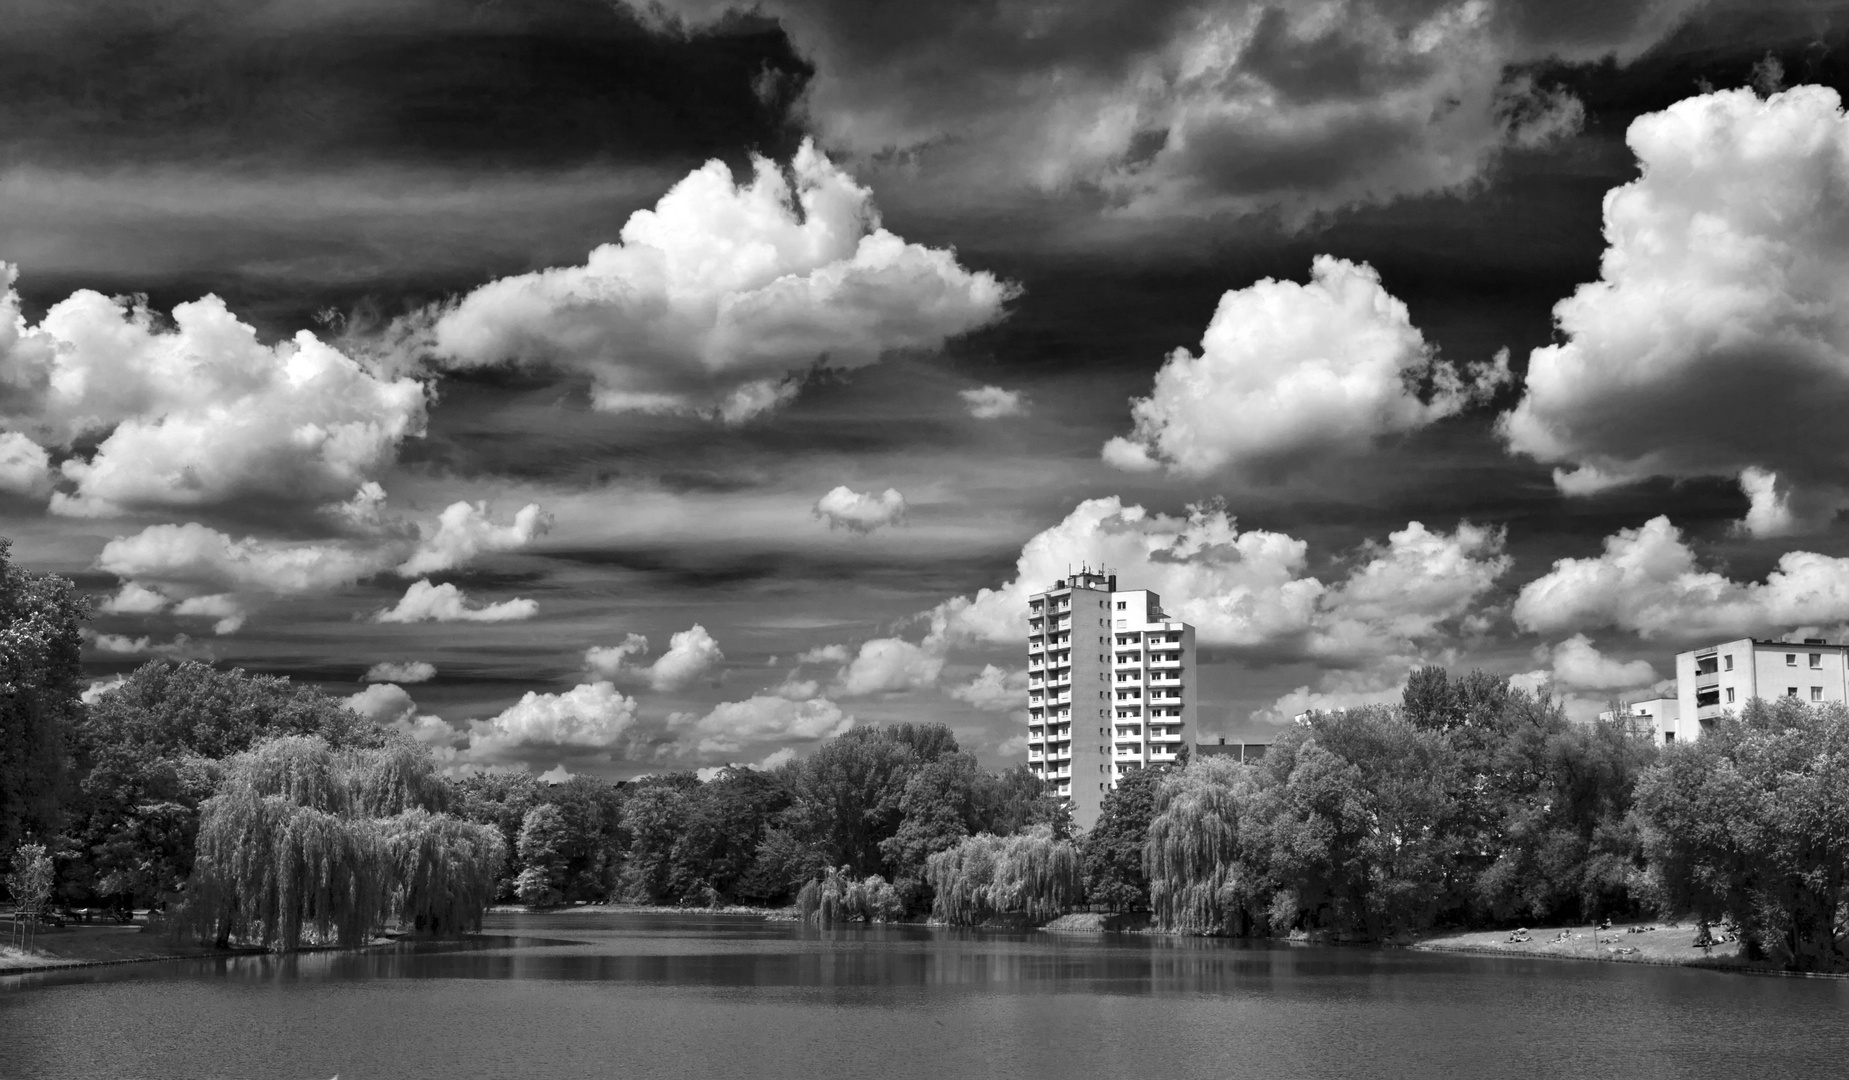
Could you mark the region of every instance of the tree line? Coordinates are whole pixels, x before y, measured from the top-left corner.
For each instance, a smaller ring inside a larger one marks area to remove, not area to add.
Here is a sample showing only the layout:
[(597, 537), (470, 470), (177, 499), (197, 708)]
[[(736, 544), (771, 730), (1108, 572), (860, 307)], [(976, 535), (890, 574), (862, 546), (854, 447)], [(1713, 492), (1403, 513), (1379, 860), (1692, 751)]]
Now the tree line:
[(1502, 677), (1417, 670), (1398, 704), (1308, 715), (1253, 764), (1213, 758), (1129, 773), (1108, 796), (1096, 826), (1075, 836), (1067, 810), (1025, 766), (988, 771), (939, 723), (855, 729), (774, 770), (728, 767), (704, 780), (688, 771), (613, 783), (585, 776), (550, 785), (524, 773), (442, 777), (426, 751), (311, 687), (193, 662), (152, 661), (86, 705), (79, 654), (84, 606), (68, 581), (13, 568), (0, 545), (0, 853), (40, 842), (53, 856), (53, 903), (70, 907), (168, 910), (177, 926), (206, 940), (274, 945), (354, 940), (385, 925), (438, 933), (471, 929), (489, 902), (788, 906), (815, 920), (1043, 921), (1078, 908), (1148, 913), (1157, 928), (1186, 933), (1380, 941), (1431, 929), (1684, 915), (1734, 926), (1750, 956), (1806, 971), (1849, 968), (1849, 709), (1756, 700), (1694, 742), (1659, 749), (1621, 721), (1573, 724), (1549, 695), (1512, 689)]

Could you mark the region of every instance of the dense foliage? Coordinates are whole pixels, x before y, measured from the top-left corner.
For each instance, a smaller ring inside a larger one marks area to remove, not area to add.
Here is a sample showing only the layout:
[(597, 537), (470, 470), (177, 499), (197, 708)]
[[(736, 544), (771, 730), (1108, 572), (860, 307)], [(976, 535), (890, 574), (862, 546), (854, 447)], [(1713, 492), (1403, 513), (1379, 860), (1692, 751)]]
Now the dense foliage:
[(317, 735), (275, 738), (226, 761), (220, 789), (202, 805), (196, 859), (179, 920), (205, 941), (290, 948), (308, 944), (356, 944), (382, 929), (400, 927), (431, 935), (476, 929), (492, 895), (504, 841), (492, 826), (461, 821), (445, 813), (449, 795), (426, 750), (404, 741), (373, 749), (335, 749)]
[(1144, 869), (1143, 849), (1154, 814), (1157, 788), (1166, 769), (1136, 769), (1121, 779), (1103, 800), (1099, 819), (1083, 839), (1082, 852), (1086, 893), (1090, 903), (1114, 911), (1137, 911), (1149, 907), (1149, 883)]
[(88, 612), (68, 579), (20, 570), (10, 560), (10, 542), (0, 537), (0, 852), (12, 852), (22, 840), (49, 840), (62, 825), (66, 778), (66, 734), (83, 711), (79, 697), (82, 687), (80, 622)]
[(1085, 890), (1077, 846), (1069, 840), (1055, 837), (1051, 826), (1039, 825), (1019, 834), (1002, 837), (984, 833), (927, 857), (926, 876), (935, 896), (933, 917), (955, 925), (978, 925), (997, 918), (1020, 916), (1031, 922), (1044, 922), (1079, 904)]
[(1653, 879), (1668, 907), (1714, 921), (1732, 918), (1752, 954), (1800, 971), (1849, 969), (1849, 709), (1834, 703), (1816, 709), (1789, 697), (1770, 703), (1754, 700), (1737, 719), (1718, 723), (1697, 742), (1668, 748), (1662, 765), (1645, 776), (1638, 794)]
[(1402, 704), (1313, 715), (1279, 739), (1265, 758), (1250, 766), (1203, 760), (1165, 779), (1158, 791), (1143, 857), (1157, 923), (1190, 933), (1295, 934), (1375, 940), (1440, 924), (1575, 921), (1636, 913), (1648, 899), (1641, 834), (1632, 811), (1634, 792), (1656, 751), (1619, 724), (1570, 724), (1556, 703), (1479, 673), (1454, 681), (1439, 669), (1423, 669), (1410, 680)]

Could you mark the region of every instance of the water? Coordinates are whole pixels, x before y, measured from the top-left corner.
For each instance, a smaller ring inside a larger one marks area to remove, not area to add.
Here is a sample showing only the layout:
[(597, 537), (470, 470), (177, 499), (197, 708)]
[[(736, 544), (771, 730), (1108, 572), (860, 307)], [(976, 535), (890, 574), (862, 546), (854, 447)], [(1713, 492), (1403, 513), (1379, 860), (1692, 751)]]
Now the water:
[(1751, 977), (1671, 968), (1124, 936), (952, 931), (925, 927), (813, 928), (738, 918), (583, 914), (493, 916), (481, 940), (370, 952), (174, 962), (0, 978), (0, 1077), (39, 1080), (70, 1078), (506, 1078), (719, 1078), (797, 1080), (982, 1077), (1138, 1080), (1321, 1077), (1840, 1077), (1849, 1072), (1849, 982)]

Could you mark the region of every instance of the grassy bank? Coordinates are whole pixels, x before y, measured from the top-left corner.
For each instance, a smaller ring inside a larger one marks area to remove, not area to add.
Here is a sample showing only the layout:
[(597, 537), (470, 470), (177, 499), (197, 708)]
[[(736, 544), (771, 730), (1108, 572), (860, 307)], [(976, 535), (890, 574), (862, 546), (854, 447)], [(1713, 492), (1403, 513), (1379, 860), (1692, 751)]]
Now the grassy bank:
[(1602, 930), (1590, 926), (1531, 928), (1524, 935), (1505, 930), (1463, 932), (1426, 936), (1413, 941), (1410, 947), (1421, 950), (1550, 957), (1572, 959), (1745, 969), (1758, 966), (1746, 964), (1738, 942), (1719, 943), (1707, 950), (1695, 946), (1696, 927), (1686, 924), (1640, 925), (1640, 933), (1621, 926)]
[(628, 913), (695, 915), (751, 916), (776, 921), (794, 921), (798, 917), (794, 906), (776, 908), (750, 905), (727, 905), (719, 907), (704, 907), (669, 905), (643, 905), (612, 903), (608, 904), (574, 904), (550, 908), (534, 909), (519, 905), (495, 905), (488, 909), (490, 913), (511, 913), (561, 915), (578, 915)]
[(30, 952), (10, 945), (0, 945), (0, 974), (89, 965), (206, 956), (227, 955), (223, 950), (171, 942), (164, 933), (148, 931), (142, 924), (125, 925), (80, 925), (57, 928), (41, 928), (34, 936)]

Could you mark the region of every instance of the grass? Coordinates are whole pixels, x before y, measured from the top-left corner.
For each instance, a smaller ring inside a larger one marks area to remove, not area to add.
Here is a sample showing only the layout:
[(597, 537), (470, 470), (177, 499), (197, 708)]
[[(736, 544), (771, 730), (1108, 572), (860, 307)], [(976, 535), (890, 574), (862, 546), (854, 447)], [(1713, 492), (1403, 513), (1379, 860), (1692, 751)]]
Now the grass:
[(0, 945), (0, 974), (25, 969), (182, 957), (224, 955), (219, 949), (172, 943), (162, 932), (144, 932), (145, 926), (138, 925), (79, 925), (60, 928), (42, 927), (33, 936), (33, 947), (29, 952), (11, 944)]
[[(1525, 941), (1510, 940), (1518, 936), (1507, 930), (1459, 932), (1424, 936), (1412, 943), (1412, 947), (1423, 950), (1559, 957), (1563, 958), (1662, 964), (1715, 966), (1745, 966), (1738, 942), (1717, 943), (1710, 951), (1693, 946), (1697, 930), (1693, 923), (1673, 924), (1638, 924), (1639, 933), (1624, 925), (1602, 930), (1591, 926), (1528, 928)], [(1718, 941), (1720, 929), (1712, 929)]]

